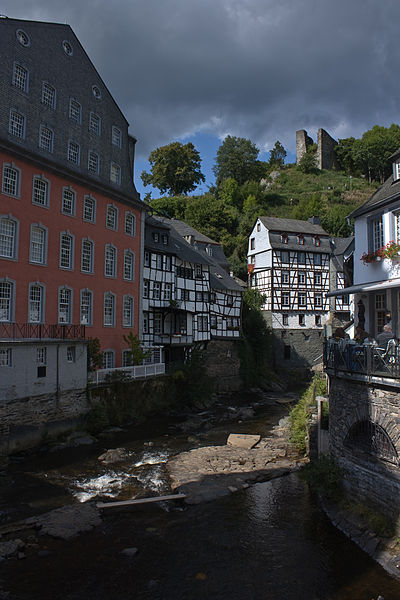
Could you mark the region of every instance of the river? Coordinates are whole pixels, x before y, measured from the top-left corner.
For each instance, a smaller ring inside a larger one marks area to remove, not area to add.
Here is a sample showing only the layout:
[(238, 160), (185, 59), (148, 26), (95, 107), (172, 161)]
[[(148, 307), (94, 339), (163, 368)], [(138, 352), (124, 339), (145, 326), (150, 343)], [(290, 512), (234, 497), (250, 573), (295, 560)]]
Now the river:
[[(189, 507), (168, 503), (107, 512), (100, 527), (69, 542), (47, 538), (27, 540), (26, 558), (3, 561), (0, 568), (0, 598), (24, 600), (272, 600), (372, 600), (381, 595), (386, 600), (400, 600), (400, 584), (331, 525), (304, 483), (294, 474), (268, 482), (255, 484), (246, 489), (215, 501)], [(15, 458), (3, 477), (0, 516), (5, 523), (70, 502), (113, 497), (124, 498), (144, 492), (163, 492), (168, 490), (164, 467), (168, 456), (197, 445), (225, 443), (227, 433), (233, 430), (232, 421), (223, 419), (236, 408), (225, 403), (213, 411), (191, 419), (191, 428), (197, 428), (197, 437), (188, 439), (193, 432), (169, 419), (112, 433), (95, 445)], [(234, 431), (266, 433), (288, 410), (287, 406), (273, 404), (265, 405), (255, 402), (255, 418), (235, 424)], [(127, 462), (112, 468), (100, 464), (96, 457), (105, 449), (123, 446), (128, 452)], [(123, 556), (121, 550), (134, 547), (139, 551), (132, 557)]]

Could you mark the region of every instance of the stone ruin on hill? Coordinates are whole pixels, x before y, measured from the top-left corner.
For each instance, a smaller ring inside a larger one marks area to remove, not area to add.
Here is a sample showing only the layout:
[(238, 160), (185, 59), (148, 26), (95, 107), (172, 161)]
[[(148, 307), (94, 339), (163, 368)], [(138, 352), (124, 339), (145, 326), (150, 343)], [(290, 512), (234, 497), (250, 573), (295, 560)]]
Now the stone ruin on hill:
[[(333, 168), (337, 168), (337, 163), (334, 149), (338, 142), (329, 135), (324, 129), (320, 128), (318, 131), (317, 148), (317, 167), (320, 169), (325, 169), (330, 170)], [(314, 143), (312, 138), (308, 135), (305, 129), (296, 131), (296, 164), (298, 164), (300, 160), (310, 146)]]

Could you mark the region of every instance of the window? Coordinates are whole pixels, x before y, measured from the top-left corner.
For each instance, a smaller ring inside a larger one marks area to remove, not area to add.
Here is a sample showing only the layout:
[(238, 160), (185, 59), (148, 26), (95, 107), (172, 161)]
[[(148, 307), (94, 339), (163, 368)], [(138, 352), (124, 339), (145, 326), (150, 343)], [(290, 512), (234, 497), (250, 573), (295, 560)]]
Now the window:
[(250, 249), (253, 250), (255, 249), (255, 238), (251, 238), (250, 241)]
[(306, 281), (306, 273), (303, 271), (299, 271), (298, 274), (298, 284), (301, 285), (305, 285)]
[(396, 180), (400, 179), (400, 160), (398, 160), (394, 163), (393, 164), (393, 179)]
[(56, 92), (55, 88), (48, 83), (47, 82), (43, 82), (42, 87), (42, 103), (45, 105), (50, 107), (54, 109), (56, 108)]
[(287, 264), (285, 263), (289, 263), (289, 252), (287, 251), (281, 251), (280, 256), (281, 254), (281, 262)]
[(164, 234), (162, 236), (162, 241), (163, 245), (168, 245), (168, 235)]
[(149, 298), (150, 283), (149, 280), (145, 279), (144, 281), (143, 279), (143, 298)]
[(105, 350), (103, 353), (103, 368), (106, 369), (111, 369), (115, 367), (115, 354), (113, 350)]
[(46, 366), (47, 364), (47, 348), (45, 347), (38, 347), (36, 350), (36, 363), (37, 365)]
[(39, 224), (34, 224), (31, 226), (30, 241), (30, 249), (29, 262), (37, 264), (46, 264), (47, 256), (47, 232), (46, 228)]
[(110, 277), (115, 278), (116, 276), (116, 263), (117, 251), (115, 247), (109, 244), (105, 246), (105, 264), (104, 273), (106, 277)]
[(28, 70), (21, 65), (15, 62), (14, 66), (12, 83), (15, 87), (24, 92), (28, 92), (29, 76)]
[(133, 297), (128, 295), (127, 295), (123, 297), (123, 323), (122, 323), (124, 327), (132, 327), (133, 325), (133, 316), (134, 318), (133, 309)]
[(94, 269), (94, 242), (87, 238), (82, 239), (81, 258), (81, 271), (84, 273), (93, 273)]
[(287, 314), (283, 314), (282, 317), (282, 325), (284, 326), (288, 326), (288, 316)]
[(14, 286), (13, 282), (8, 281), (3, 279), (4, 280), (0, 280), (0, 322), (10, 322), (12, 319), (14, 295)]
[(59, 264), (60, 268), (67, 269), (73, 269), (73, 237), (68, 233), (60, 233), (60, 255)]
[(74, 216), (75, 214), (76, 197), (76, 193), (70, 188), (63, 188), (62, 197), (62, 209), (61, 207), (62, 213), (67, 215)]
[(259, 223), (257, 223), (257, 232), (260, 232), (261, 228), (261, 224)]
[(380, 249), (383, 245), (383, 225), (382, 216), (378, 216), (380, 217), (375, 218), (370, 221), (370, 229), (371, 237), (370, 242), (372, 252)]
[(106, 218), (106, 226), (108, 229), (117, 230), (118, 222), (118, 212), (117, 208), (111, 205), (107, 205)]
[(84, 199), (83, 210), (83, 220), (88, 222), (95, 223), (96, 217), (96, 201), (93, 197), (87, 196), (86, 195)]
[(153, 232), (152, 234), (152, 238), (154, 242), (158, 243), (159, 241), (159, 233), (157, 232)]
[(16, 32), (16, 37), (20, 44), (25, 47), (29, 47), (30, 45), (30, 39), (26, 32), (20, 29), (19, 28)]
[(112, 144), (118, 147), (119, 148), (121, 148), (122, 144), (122, 134), (121, 130), (117, 127), (116, 126), (112, 126)]
[(86, 290), (81, 290), (80, 297), (80, 323), (83, 325), (92, 325), (93, 303), (93, 294), (90, 290), (84, 289)]
[(291, 346), (285, 344), (284, 347), (284, 359), (286, 360), (290, 360), (291, 356)]
[(70, 100), (69, 109), (69, 118), (79, 124), (81, 124), (82, 116), (82, 108), (80, 103), (75, 99), (71, 98)]
[(20, 170), (11, 165), (6, 165), (6, 163), (3, 167), (2, 186), (2, 193), (6, 194), (11, 196), (18, 197), (20, 192)]
[(201, 332), (207, 332), (208, 330), (208, 316), (204, 315), (204, 316), (199, 315), (197, 318), (198, 331)]
[(94, 97), (98, 100), (100, 100), (102, 96), (101, 93), (101, 91), (98, 86), (94, 85), (92, 87), (92, 92)]
[(136, 223), (136, 219), (133, 213), (129, 212), (125, 212), (125, 232), (126, 234), (131, 236), (135, 236)]
[(304, 292), (299, 292), (298, 295), (298, 306), (301, 307), (305, 307), (306, 305), (306, 293)]
[(134, 279), (134, 253), (129, 250), (125, 250), (124, 253), (124, 272), (123, 276), (125, 280), (129, 281), (133, 281)]
[(282, 302), (282, 306), (289, 306), (290, 302), (290, 293), (288, 292), (282, 292), (281, 296)]
[(314, 265), (320, 266), (322, 261), (321, 258), (321, 254), (317, 254), (315, 253), (313, 257), (314, 261)]
[(281, 243), (286, 244), (288, 243), (288, 235), (286, 233), (282, 233), (281, 236)]
[(44, 321), (43, 315), (44, 313), (44, 295), (43, 286), (35, 283), (36, 284), (30, 284), (29, 291), (28, 321), (28, 322), (33, 323), (40, 323)]
[(0, 367), (11, 367), (12, 365), (12, 352), (11, 348), (1, 348), (0, 351)]
[(163, 299), (168, 301), (171, 300), (172, 287), (170, 283), (165, 283), (164, 288), (163, 295)]
[(144, 254), (144, 266), (150, 267), (150, 253), (147, 251), (145, 251)]
[(25, 116), (15, 110), (11, 109), (10, 113), (9, 122), (9, 133), (14, 136), (21, 139), (25, 138)]
[(314, 273), (314, 285), (321, 285), (322, 281), (321, 273)]
[(143, 333), (149, 333), (149, 313), (147, 312), (143, 312)]
[(121, 169), (119, 165), (113, 162), (112, 162), (110, 166), (110, 181), (115, 184), (120, 185), (121, 181)]
[(321, 246), (320, 245), (320, 240), (319, 236), (315, 236), (314, 239), (314, 245), (317, 247)]
[(305, 318), (304, 314), (300, 314), (299, 316), (298, 314), (298, 322), (299, 326), (305, 326)]
[(304, 236), (300, 234), (300, 235), (297, 236), (297, 243), (300, 245), (304, 245)]
[(284, 285), (288, 285), (289, 283), (289, 271), (282, 271), (281, 276), (281, 284)]
[(322, 294), (318, 293), (316, 293), (314, 297), (314, 300), (315, 308), (322, 308)]
[(227, 295), (226, 298), (226, 305), (230, 307), (234, 306), (233, 305), (233, 296), (229, 295)]
[(61, 324), (68, 324), (72, 322), (72, 289), (65, 287), (59, 289), (58, 317), (58, 322)]
[(32, 202), (37, 205), (45, 207), (49, 207), (49, 182), (41, 176), (34, 176), (33, 183), (33, 189)]
[(67, 362), (74, 363), (76, 359), (76, 351), (75, 346), (70, 346), (68, 347), (67, 348)]
[(161, 283), (159, 282), (154, 282), (153, 285), (153, 299), (158, 300), (160, 300), (161, 296)]
[(53, 152), (54, 139), (54, 135), (52, 130), (45, 126), (41, 124), (39, 132), (39, 147), (51, 153)]
[(303, 252), (298, 252), (297, 255), (297, 260), (298, 264), (305, 264), (305, 253)]
[(156, 265), (157, 269), (162, 269), (163, 267), (163, 256), (160, 254), (154, 254), (154, 256), (156, 260)]
[(132, 355), (130, 350), (123, 350), (122, 353), (122, 365), (123, 367), (127, 367), (132, 366), (133, 361), (132, 359)]
[(164, 259), (164, 267), (166, 271), (171, 271), (171, 256), (165, 256)]
[(181, 290), (181, 300), (184, 301), (190, 301), (190, 290), (182, 289)]
[(88, 156), (88, 170), (90, 173), (97, 174), (99, 173), (99, 163), (100, 165), (99, 159), (100, 161), (99, 156), (96, 152), (92, 151), (89, 151)]
[(74, 142), (70, 140), (68, 143), (67, 156), (67, 160), (74, 164), (79, 165), (80, 161), (80, 148), (79, 144)]
[(153, 326), (153, 333), (156, 335), (158, 335), (162, 333), (162, 317), (161, 313), (154, 313)]
[(320, 327), (321, 325), (321, 316), (319, 315), (315, 315), (315, 326)]
[(7, 216), (8, 217), (0, 217), (0, 257), (5, 258), (12, 259), (17, 257), (17, 222), (13, 219)]
[(104, 326), (115, 326), (115, 296), (112, 292), (108, 292), (104, 294), (104, 311), (103, 322)]
[(101, 119), (99, 115), (93, 112), (90, 112), (89, 121), (89, 130), (99, 136), (100, 136), (101, 132)]

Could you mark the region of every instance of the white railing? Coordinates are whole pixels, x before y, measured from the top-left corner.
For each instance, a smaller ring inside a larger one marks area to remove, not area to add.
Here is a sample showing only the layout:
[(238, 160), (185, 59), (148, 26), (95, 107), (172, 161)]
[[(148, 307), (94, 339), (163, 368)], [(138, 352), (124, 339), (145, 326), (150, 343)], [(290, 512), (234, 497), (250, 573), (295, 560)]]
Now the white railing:
[(98, 384), (102, 383), (115, 374), (119, 373), (128, 379), (137, 379), (151, 377), (165, 374), (165, 363), (158, 363), (154, 364), (149, 364), (107, 369), (100, 369), (90, 374), (88, 378), (90, 383)]

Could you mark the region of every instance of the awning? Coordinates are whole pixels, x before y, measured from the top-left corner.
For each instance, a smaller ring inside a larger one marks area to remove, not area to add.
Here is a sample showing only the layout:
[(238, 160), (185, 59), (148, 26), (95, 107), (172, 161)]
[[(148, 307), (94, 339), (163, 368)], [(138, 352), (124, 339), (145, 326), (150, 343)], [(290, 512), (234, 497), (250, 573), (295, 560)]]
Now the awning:
[(331, 291), (326, 294), (327, 297), (340, 296), (362, 292), (366, 292), (383, 290), (388, 288), (399, 287), (400, 289), (400, 278), (394, 278), (396, 279), (391, 279), (375, 282), (366, 283), (352, 286), (338, 290)]

